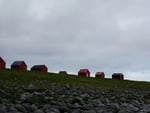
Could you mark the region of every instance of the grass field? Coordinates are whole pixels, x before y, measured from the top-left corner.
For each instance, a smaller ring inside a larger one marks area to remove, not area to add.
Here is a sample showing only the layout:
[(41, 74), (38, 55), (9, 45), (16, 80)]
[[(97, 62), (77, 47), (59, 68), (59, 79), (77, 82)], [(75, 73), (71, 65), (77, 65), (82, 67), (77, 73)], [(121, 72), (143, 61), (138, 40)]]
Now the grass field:
[(120, 81), (122, 80), (105, 79), (93, 78), (80, 77), (76, 75), (61, 75), (54, 73), (46, 73), (40, 72), (30, 71), (14, 70), (6, 69), (4, 70), (0, 70), (0, 81), (4, 81), (0, 84), (0, 87), (11, 86), (15, 84), (15, 85), (19, 86), (26, 86), (30, 84), (30, 83), (34, 84), (35, 87), (40, 88), (48, 88), (51, 83), (65, 84), (69, 84), (78, 87), (82, 86), (88, 88), (92, 88), (94, 87), (104, 89), (112, 89), (120, 87), (123, 89), (126, 88), (137, 88), (142, 89), (149, 88), (150, 86), (150, 82), (139, 82), (126, 80)]

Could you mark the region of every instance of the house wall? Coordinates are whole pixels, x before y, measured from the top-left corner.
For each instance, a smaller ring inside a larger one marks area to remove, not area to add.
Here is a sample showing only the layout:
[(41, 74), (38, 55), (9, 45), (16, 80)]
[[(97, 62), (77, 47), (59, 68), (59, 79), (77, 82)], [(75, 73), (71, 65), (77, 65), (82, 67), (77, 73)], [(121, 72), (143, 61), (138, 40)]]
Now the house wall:
[(11, 65), (11, 69), (16, 69), (23, 70), (27, 70), (27, 65), (24, 63), (23, 63), (19, 65)]
[(43, 72), (47, 72), (48, 71), (47, 67), (43, 66), (42, 66), (38, 68), (33, 68), (35, 67), (31, 68), (31, 70)]
[(112, 75), (112, 77), (113, 79), (124, 80), (124, 76), (122, 75)]
[(19, 67), (19, 69), (23, 70), (27, 70), (27, 65), (24, 63), (22, 63)]
[(5, 69), (6, 65), (4, 61), (2, 60), (0, 60), (0, 69)]
[(78, 74), (80, 76), (90, 77), (90, 73), (87, 71), (79, 71)]

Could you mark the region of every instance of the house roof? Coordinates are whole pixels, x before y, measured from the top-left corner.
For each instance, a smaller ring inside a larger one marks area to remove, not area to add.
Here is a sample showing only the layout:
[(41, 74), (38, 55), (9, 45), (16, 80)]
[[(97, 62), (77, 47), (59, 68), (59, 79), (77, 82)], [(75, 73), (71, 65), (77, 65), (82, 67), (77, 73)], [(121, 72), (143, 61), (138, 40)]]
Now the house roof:
[(1, 56), (0, 59), (0, 60), (4, 62), (5, 64), (5, 62)]
[(123, 75), (123, 73), (113, 73), (113, 75)]
[(104, 72), (96, 72), (96, 74), (104, 74)]
[(31, 68), (38, 68), (45, 67), (48, 68), (44, 65), (35, 65)]
[(25, 62), (23, 61), (15, 61), (15, 63), (14, 61), (12, 65), (19, 65)]

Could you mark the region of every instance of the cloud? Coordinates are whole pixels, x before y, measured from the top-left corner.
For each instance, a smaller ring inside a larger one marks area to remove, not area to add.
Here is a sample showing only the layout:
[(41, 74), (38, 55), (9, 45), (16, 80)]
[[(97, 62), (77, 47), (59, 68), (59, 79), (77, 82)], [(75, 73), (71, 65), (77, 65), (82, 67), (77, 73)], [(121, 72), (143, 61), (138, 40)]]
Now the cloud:
[[(150, 65), (147, 61), (150, 55), (149, 52), (150, 47), (149, 42), (150, 41), (149, 22), (150, 17), (148, 14), (150, 1), (139, 1), (141, 0), (132, 1), (128, 0), (124, 1), (115, 0), (115, 1), (96, 0), (92, 1), (88, 0), (63, 0), (59, 1), (51, 0), (29, 0), (23, 1), (15, 0), (11, 1), (5, 0), (0, 0), (0, 47), (1, 55), (7, 59), (9, 64), (12, 62), (8, 59), (25, 59), (29, 63), (29, 67), (37, 63), (44, 63), (48, 65), (50, 71), (58, 71), (61, 69), (67, 69), (68, 71), (76, 73), (80, 68), (89, 68), (93, 74), (97, 71), (105, 71), (109, 78), (113, 72), (122, 72), (127, 73), (127, 77), (130, 79), (137, 79), (131, 76), (134, 69), (134, 75), (144, 72), (142, 70), (149, 70)], [(142, 77), (138, 77), (142, 80), (149, 80)]]

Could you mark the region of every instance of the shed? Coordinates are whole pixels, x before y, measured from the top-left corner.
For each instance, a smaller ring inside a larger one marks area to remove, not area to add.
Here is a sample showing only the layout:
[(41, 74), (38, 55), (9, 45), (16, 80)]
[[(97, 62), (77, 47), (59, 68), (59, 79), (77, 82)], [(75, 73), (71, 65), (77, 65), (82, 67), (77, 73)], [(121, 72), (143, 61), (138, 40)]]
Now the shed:
[(5, 61), (0, 57), (0, 69), (5, 69), (6, 65)]
[(123, 73), (116, 73), (112, 74), (112, 79), (124, 80), (124, 76)]
[(95, 77), (98, 78), (105, 78), (105, 73), (103, 72), (96, 72)]
[(63, 75), (67, 75), (67, 71), (59, 71), (59, 74)]
[(90, 71), (87, 69), (80, 69), (78, 73), (78, 76), (81, 76), (90, 77)]
[(25, 62), (23, 61), (16, 61), (11, 64), (11, 69), (16, 69), (23, 70), (27, 70), (27, 66)]
[(45, 65), (34, 65), (31, 69), (31, 71), (35, 70), (34, 71), (47, 72), (48, 70), (47, 66)]

